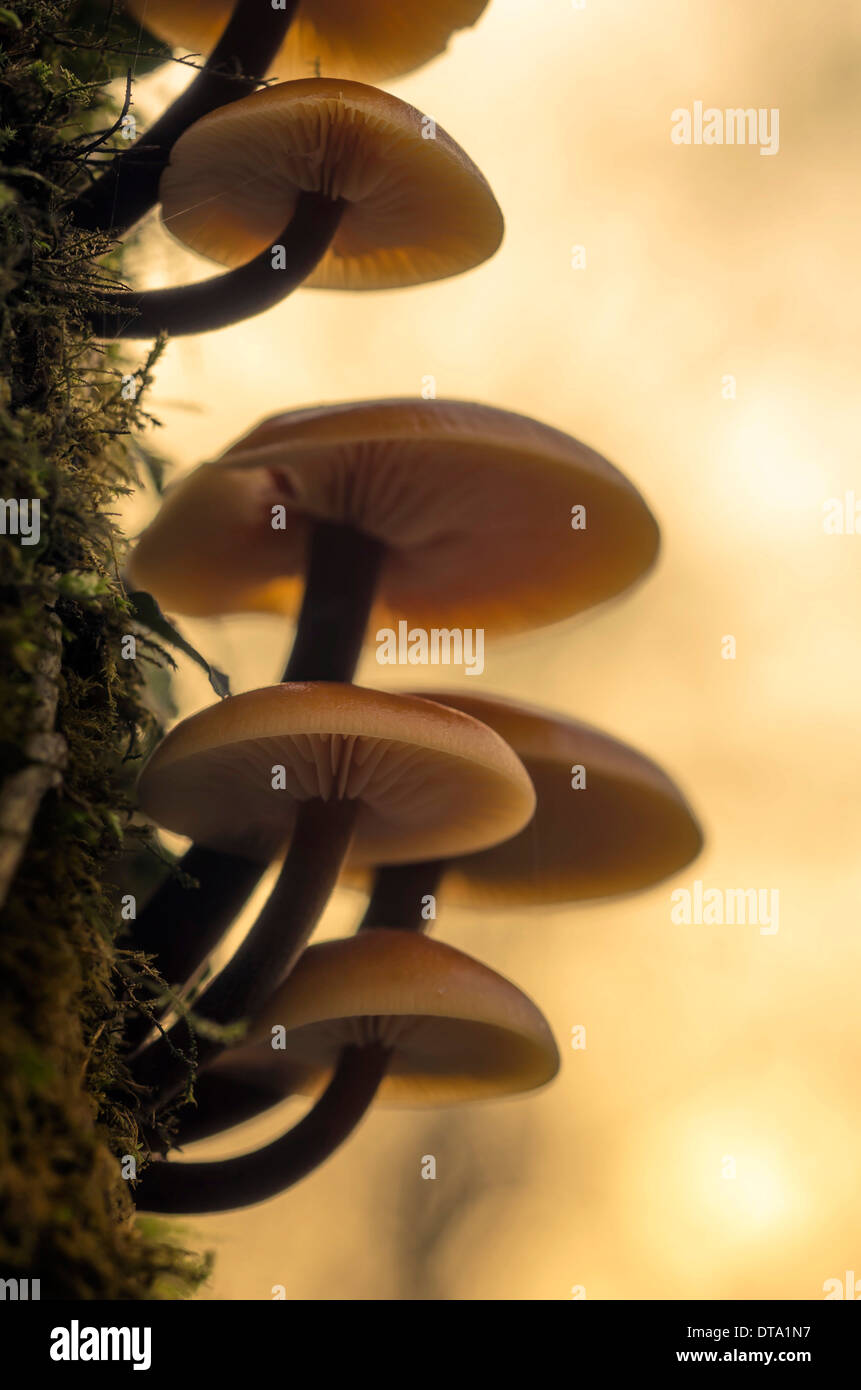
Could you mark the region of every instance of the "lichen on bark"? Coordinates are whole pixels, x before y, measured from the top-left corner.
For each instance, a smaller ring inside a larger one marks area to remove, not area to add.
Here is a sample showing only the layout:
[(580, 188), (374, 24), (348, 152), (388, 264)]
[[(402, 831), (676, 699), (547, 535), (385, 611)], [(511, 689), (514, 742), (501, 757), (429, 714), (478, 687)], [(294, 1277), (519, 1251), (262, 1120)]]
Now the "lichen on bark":
[(110, 869), (129, 834), (131, 791), (141, 757), (158, 732), (146, 690), (147, 635), (138, 634), (138, 660), (123, 659), (122, 638), (136, 629), (120, 579), (123, 542), (114, 517), (118, 499), (135, 486), (136, 433), (145, 422), (143, 404), (153, 360), (128, 361), (88, 337), (85, 327), (100, 255), (118, 273), (122, 255), (104, 238), (75, 231), (63, 209), (86, 178), (86, 161), (109, 157), (115, 139), (94, 145), (119, 115), (105, 85), (124, 63), (122, 34), (76, 6), (51, 0), (12, 1), (0, 13), (0, 499), (39, 505), (39, 539), (25, 544), (6, 505), (0, 539), (0, 1262), (0, 1278), (39, 1278), (43, 1298), (145, 1298), (188, 1294), (205, 1274), (206, 1262), (182, 1250), (165, 1229), (136, 1222), (121, 1157), (141, 1155), (139, 1097), (129, 1083), (119, 1042), (133, 978), (141, 964), (122, 951), (121, 918)]

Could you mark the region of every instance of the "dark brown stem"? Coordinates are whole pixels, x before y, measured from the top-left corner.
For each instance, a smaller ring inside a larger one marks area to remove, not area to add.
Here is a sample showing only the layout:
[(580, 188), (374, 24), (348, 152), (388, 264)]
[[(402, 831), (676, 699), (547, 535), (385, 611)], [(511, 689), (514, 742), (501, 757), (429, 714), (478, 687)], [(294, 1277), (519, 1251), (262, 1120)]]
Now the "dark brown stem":
[[(180, 1111), (177, 1143), (185, 1144), (219, 1133), (263, 1113), (294, 1093), (297, 1078), (283, 1060), (267, 1049), (261, 1049), (260, 1056), (237, 1058), (232, 1067), (229, 1053), (212, 1071), (204, 1071), (195, 1082), (195, 1107)], [(419, 932), (429, 929), (433, 923), (422, 916), (424, 896), (435, 893), (447, 866), (446, 861), (431, 861), (416, 864), (384, 866), (376, 871), (372, 894), (359, 929), (383, 928)]]
[(358, 930), (377, 928), (420, 931), (429, 929), (433, 919), (423, 918), (424, 897), (435, 894), (447, 866), (446, 860), (402, 865), (388, 865), (377, 869), (368, 905)]
[[(186, 984), (221, 939), (249, 897), (264, 872), (265, 865), (231, 854), (193, 845), (178, 864), (179, 874), (173, 872), (147, 902), (134, 925), (127, 944), (130, 949), (147, 953), (155, 958), (155, 965), (164, 980), (175, 989)], [(133, 1051), (153, 1028), (152, 1018), (143, 1011), (130, 1019), (126, 1026), (125, 1039), (128, 1050)], [(195, 884), (185, 883), (189, 877)]]
[[(194, 1014), (208, 1022), (224, 1025), (240, 1021), (254, 1014), (298, 959), (332, 892), (351, 844), (358, 804), (355, 800), (326, 802), (315, 798), (300, 805), (287, 857), (271, 896), (241, 946), (194, 1006)], [(191, 1022), (185, 1017), (141, 1053), (132, 1068), (135, 1081), (156, 1089), (156, 1107), (171, 1099), (187, 1080), (189, 1071), (188, 1049), (195, 1052), (198, 1066), (221, 1052), (225, 1044), (210, 1037), (195, 1036)]]
[[(304, 596), (290, 657), (282, 681), (326, 680), (348, 682), (353, 678), (375, 594), (384, 551), (382, 543), (350, 526), (318, 522), (312, 533)], [(183, 873), (197, 880), (197, 888), (185, 888), (177, 877), (171, 877), (146, 905), (131, 932), (129, 947), (153, 955), (160, 975), (174, 987), (186, 984), (224, 934), (262, 876), (263, 867), (232, 855), (192, 846), (179, 865)], [(139, 1013), (127, 1023), (126, 1040), (130, 1051), (141, 1044), (153, 1025), (147, 1015)]]
[(291, 653), (282, 680), (351, 682), (358, 661), (377, 587), (385, 547), (382, 542), (348, 525), (320, 522), (313, 527), (304, 596)]
[[(213, 331), (261, 313), (291, 293), (309, 276), (329, 247), (345, 209), (345, 203), (318, 193), (304, 192), (299, 195), (292, 218), (276, 241), (246, 264), (224, 274), (185, 286), (149, 291), (105, 291), (98, 294), (96, 306), (88, 312), (93, 333), (102, 338), (155, 338), (161, 334), (184, 335)], [(279, 247), (277, 262), (272, 252)]]
[(135, 1192), (138, 1209), (156, 1213), (191, 1215), (231, 1210), (257, 1204), (282, 1192), (314, 1170), (344, 1142), (367, 1111), (385, 1074), (390, 1053), (377, 1045), (345, 1049), (326, 1091), (301, 1122), (274, 1142), (250, 1154), (216, 1162), (170, 1163), (158, 1159), (144, 1172)]
[(297, 1092), (302, 1076), (302, 1069), (285, 1062), (283, 1055), (266, 1046), (239, 1049), (243, 1056), (226, 1053), (196, 1078), (194, 1088), (194, 1104), (182, 1108), (177, 1114), (178, 1126), (174, 1141), (174, 1147), (183, 1147), (234, 1127), (263, 1113)]
[(111, 169), (76, 199), (71, 211), (77, 225), (88, 230), (124, 232), (158, 202), (159, 181), (174, 144), (184, 131), (207, 113), (252, 93), (268, 70), (284, 40), (300, 0), (287, 0), (282, 9), (273, 9), (270, 0), (237, 0), (230, 21), (202, 71), (144, 135), (113, 162)]

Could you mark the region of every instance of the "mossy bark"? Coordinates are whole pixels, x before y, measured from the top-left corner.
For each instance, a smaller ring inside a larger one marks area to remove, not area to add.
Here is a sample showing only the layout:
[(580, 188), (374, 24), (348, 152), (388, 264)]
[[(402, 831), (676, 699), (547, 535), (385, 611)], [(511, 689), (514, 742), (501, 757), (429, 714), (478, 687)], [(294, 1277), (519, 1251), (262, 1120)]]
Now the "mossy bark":
[(147, 635), (137, 632), (137, 660), (124, 657), (123, 638), (137, 631), (118, 576), (123, 544), (112, 516), (118, 497), (134, 486), (135, 443), (151, 362), (129, 362), (89, 340), (83, 327), (97, 275), (93, 258), (112, 250), (104, 240), (75, 231), (62, 209), (87, 178), (86, 164), (110, 151), (112, 139), (88, 149), (118, 117), (104, 86), (124, 61), (121, 38), (68, 3), (10, 3), (0, 7), (0, 308), (0, 498), (40, 506), (39, 541), (25, 544), (6, 506), (0, 543), (0, 1146), (0, 1278), (39, 1278), (42, 1298), (148, 1298), (188, 1293), (202, 1275), (205, 1263), (179, 1249), (161, 1229), (136, 1224), (122, 1157), (140, 1158), (138, 1097), (128, 1083), (119, 1041), (139, 965), (122, 952), (120, 903), (110, 884), (111, 866), (127, 837), (133, 780), (157, 725), (146, 698)]

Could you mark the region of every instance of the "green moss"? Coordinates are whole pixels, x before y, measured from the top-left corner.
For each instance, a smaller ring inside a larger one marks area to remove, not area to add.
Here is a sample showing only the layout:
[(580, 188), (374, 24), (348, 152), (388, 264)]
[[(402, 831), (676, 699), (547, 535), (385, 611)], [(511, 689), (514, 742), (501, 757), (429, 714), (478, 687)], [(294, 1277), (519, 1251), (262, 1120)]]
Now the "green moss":
[[(117, 118), (103, 87), (116, 61), (116, 36), (83, 32), (69, 4), (39, 0), (0, 8), (0, 325), (0, 497), (40, 500), (41, 534), (38, 544), (23, 546), (15, 536), (0, 537), (0, 826), (14, 813), (19, 835), (4, 838), (13, 859), (0, 932), (0, 1276), (40, 1278), (42, 1297), (135, 1298), (183, 1296), (205, 1276), (205, 1262), (183, 1251), (166, 1229), (136, 1223), (120, 1159), (141, 1152), (138, 1097), (129, 1083), (118, 1044), (137, 963), (117, 948), (120, 914), (108, 871), (127, 835), (131, 789), (142, 756), (158, 731), (146, 697), (145, 660), (123, 660), (120, 640), (134, 625), (117, 573), (124, 546), (113, 519), (117, 498), (135, 485), (130, 439), (143, 423), (142, 406), (153, 359), (132, 364), (89, 340), (83, 326), (94, 279), (93, 257), (110, 249), (103, 238), (74, 232), (62, 210), (67, 196), (84, 180), (84, 146)], [(131, 401), (121, 387), (133, 372), (138, 392)]]

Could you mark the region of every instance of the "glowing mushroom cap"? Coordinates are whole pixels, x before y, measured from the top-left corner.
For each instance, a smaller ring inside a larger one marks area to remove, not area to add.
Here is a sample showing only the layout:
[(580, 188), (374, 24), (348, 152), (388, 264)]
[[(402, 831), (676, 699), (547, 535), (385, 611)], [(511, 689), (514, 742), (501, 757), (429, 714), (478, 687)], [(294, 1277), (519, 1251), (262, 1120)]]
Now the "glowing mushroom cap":
[[(591, 449), (558, 430), (505, 410), (463, 402), (389, 400), (296, 410), (263, 421), (216, 462), (201, 466), (168, 493), (158, 515), (141, 539), (129, 563), (130, 582), (153, 593), (166, 610), (199, 616), (236, 611), (296, 612), (302, 594), (310, 525), (314, 520), (347, 524), (384, 542), (386, 550), (368, 636), (403, 619), (426, 628), (481, 628), (493, 635), (550, 623), (581, 611), (626, 589), (652, 565), (658, 549), (659, 530), (643, 498), (616, 468)], [(571, 529), (571, 509), (586, 507), (586, 528)], [(284, 529), (273, 528), (273, 507), (285, 515)]]
[[(279, 78), (309, 74), (318, 62), (320, 71), (336, 76), (377, 82), (409, 71), (443, 53), (453, 32), (475, 24), (489, 0), (338, 0), (302, 0), (284, 43), (271, 69)], [(129, 0), (129, 9), (157, 35), (173, 45), (205, 54), (214, 48), (230, 17), (235, 0)]]
[(532, 814), (535, 794), (521, 763), (500, 737), (470, 717), (425, 700), (334, 684), (284, 684), (236, 695), (177, 724), (158, 747), (140, 776), (139, 797), (142, 809), (158, 823), (203, 845), (266, 863), (277, 856), (290, 839), (298, 805), (308, 799), (356, 800), (359, 804), (350, 862), (397, 863), (485, 846), (516, 832)]
[[(414, 933), (380, 929), (310, 947), (252, 1024), (243, 1054), (266, 1051), (272, 1060), (273, 1078), (285, 1066), (295, 1087), (306, 1094), (316, 1094), (344, 1046), (380, 1042), (392, 1049), (389, 1066), (378, 1095), (385, 1102), (438, 1105), (512, 1094), (537, 1088), (554, 1078), (560, 1061), (549, 1026), (535, 1004), (515, 985), (475, 959), (445, 944)], [(273, 1026), (287, 1030), (277, 1048), (271, 1046)]]
[(302, 191), (320, 193), (348, 204), (331, 244), (304, 287), (348, 290), (376, 290), (417, 284), (458, 274), (486, 260), (497, 250), (503, 234), (503, 217), (487, 181), (465, 153), (439, 126), (432, 129), (419, 111), (395, 97), (361, 83), (309, 78), (268, 88), (213, 111), (190, 127), (178, 140), (159, 184), (163, 219), (170, 232), (196, 252), (228, 267), (243, 265), (279, 241)]
[[(448, 866), (442, 891), (446, 902), (468, 905), (518, 905), (591, 899), (645, 889), (684, 867), (702, 850), (702, 832), (681, 792), (656, 764), (632, 748), (583, 723), (504, 699), (434, 692), (429, 697), (474, 716), (499, 733), (521, 758), (534, 784), (537, 798), (534, 819), (513, 838), (497, 847), (453, 859)], [(577, 790), (572, 785), (581, 766), (585, 771), (585, 785)]]

